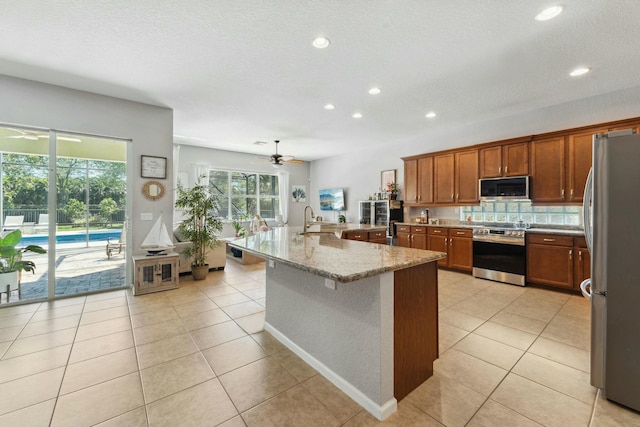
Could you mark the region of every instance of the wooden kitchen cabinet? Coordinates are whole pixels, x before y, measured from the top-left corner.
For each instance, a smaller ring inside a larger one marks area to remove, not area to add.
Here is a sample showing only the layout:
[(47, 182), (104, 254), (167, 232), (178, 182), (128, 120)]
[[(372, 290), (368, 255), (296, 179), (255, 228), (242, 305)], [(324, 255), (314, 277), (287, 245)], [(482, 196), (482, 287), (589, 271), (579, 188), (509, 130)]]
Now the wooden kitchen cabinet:
[(368, 235), (369, 233), (365, 231), (347, 231), (349, 232), (344, 232), (343, 238), (349, 240), (364, 241), (368, 241)]
[(387, 244), (387, 240), (386, 231), (372, 231), (368, 233), (368, 241), (371, 243), (383, 244)]
[[(444, 252), (448, 254), (448, 228), (443, 228), (429, 227), (428, 231), (427, 242), (428, 242), (427, 247), (430, 250), (435, 251)], [(448, 267), (448, 257), (437, 260), (438, 267)]]
[(429, 156), (416, 159), (405, 160), (404, 164), (405, 172), (405, 203), (422, 204), (432, 204), (434, 200), (433, 177), (433, 157)]
[(578, 290), (581, 282), (591, 276), (591, 258), (587, 246), (586, 241), (584, 237), (576, 237), (574, 240), (574, 252), (575, 256), (574, 263), (574, 288)]
[(448, 267), (453, 269), (471, 272), (473, 264), (473, 254), (472, 229), (453, 229), (449, 229), (449, 238), (448, 257), (446, 258), (448, 261)]
[(386, 231), (370, 231), (370, 232), (358, 230), (359, 231), (348, 231), (343, 233), (342, 237), (343, 239), (361, 241), (373, 243), (383, 244), (387, 244), (386, 237)]
[(478, 150), (463, 151), (455, 152), (455, 177), (454, 181), (455, 187), (455, 203), (461, 204), (465, 203), (472, 204), (479, 202), (478, 191)]
[(135, 275), (133, 294), (138, 295), (178, 288), (179, 284), (178, 278), (179, 268), (178, 270), (179, 254), (171, 252), (167, 254), (151, 256), (143, 255), (137, 255), (133, 256), (134, 269)]
[(526, 278), (527, 282), (557, 287), (567, 289), (574, 289), (574, 283), (573, 238), (569, 236), (561, 236), (550, 234), (526, 234), (527, 268), (527, 273)]
[(523, 176), (529, 174), (529, 146), (527, 142), (508, 144), (485, 148), (479, 150), (479, 178), (490, 178), (514, 176)]
[(453, 153), (448, 153), (448, 154), (433, 156), (434, 179), (434, 203), (453, 204), (455, 201), (455, 187), (454, 183), (455, 179), (454, 175), (455, 167), (455, 157)]
[(600, 128), (574, 134), (568, 135), (568, 192), (566, 195), (566, 201), (569, 202), (581, 203), (583, 199), (585, 185), (588, 174), (592, 164), (592, 143), (594, 134), (607, 132), (607, 129)]
[(565, 202), (565, 138), (562, 136), (539, 140), (535, 140), (530, 143), (530, 149), (531, 159), (530, 163), (531, 171), (531, 198), (534, 203), (561, 202)]
[(405, 225), (396, 225), (397, 245), (402, 247), (411, 248), (411, 226)]
[(421, 226), (411, 226), (411, 248), (427, 250), (427, 227)]

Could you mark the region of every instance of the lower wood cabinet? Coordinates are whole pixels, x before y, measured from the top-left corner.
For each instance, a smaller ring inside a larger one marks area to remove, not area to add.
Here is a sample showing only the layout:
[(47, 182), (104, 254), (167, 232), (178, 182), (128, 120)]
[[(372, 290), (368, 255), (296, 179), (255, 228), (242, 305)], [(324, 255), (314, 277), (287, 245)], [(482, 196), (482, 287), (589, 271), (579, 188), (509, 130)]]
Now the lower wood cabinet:
[(590, 277), (590, 255), (584, 238), (552, 234), (527, 234), (527, 282), (566, 289), (579, 290), (579, 286), (582, 280)]
[(383, 244), (387, 244), (386, 234), (386, 230), (382, 231), (369, 231), (371, 232), (363, 231), (348, 231), (343, 233), (342, 238), (350, 240), (364, 241), (372, 243)]
[(447, 228), (441, 227), (429, 227), (428, 232), (428, 249), (447, 253), (447, 257), (437, 261), (439, 267), (449, 268), (467, 272), (472, 272), (473, 253), (472, 229)]

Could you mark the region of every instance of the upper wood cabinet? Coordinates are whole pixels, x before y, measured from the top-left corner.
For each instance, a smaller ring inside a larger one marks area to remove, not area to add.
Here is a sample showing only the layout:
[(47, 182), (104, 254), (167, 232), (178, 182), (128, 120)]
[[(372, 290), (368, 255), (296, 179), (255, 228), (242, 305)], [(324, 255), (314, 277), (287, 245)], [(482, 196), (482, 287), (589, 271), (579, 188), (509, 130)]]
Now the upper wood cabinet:
[(479, 150), (479, 178), (488, 178), (529, 175), (529, 149), (528, 142), (508, 144), (497, 146), (485, 148)]
[(582, 202), (587, 177), (592, 164), (592, 142), (594, 134), (599, 133), (607, 132), (607, 128), (603, 129), (595, 129), (580, 133), (572, 134), (567, 137), (568, 141), (568, 192), (566, 195), (566, 202)]
[(453, 204), (455, 201), (455, 188), (454, 183), (455, 157), (453, 153), (448, 154), (433, 156), (434, 172), (434, 203)]
[(433, 204), (433, 157), (423, 157), (417, 159), (405, 160), (404, 164), (405, 176), (405, 202), (417, 204)]
[(455, 153), (455, 203), (469, 203), (471, 204), (479, 202), (478, 191), (478, 150), (469, 150)]
[(531, 174), (531, 198), (535, 203), (556, 202), (561, 202), (565, 201), (565, 137), (558, 137), (532, 141), (530, 144), (531, 162), (530, 160)]

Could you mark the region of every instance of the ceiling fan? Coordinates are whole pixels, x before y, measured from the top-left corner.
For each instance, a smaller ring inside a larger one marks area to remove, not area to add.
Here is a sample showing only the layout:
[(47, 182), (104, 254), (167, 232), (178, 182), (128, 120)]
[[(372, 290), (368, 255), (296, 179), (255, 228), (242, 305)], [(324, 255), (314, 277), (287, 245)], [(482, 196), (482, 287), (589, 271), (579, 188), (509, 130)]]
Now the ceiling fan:
[(264, 160), (268, 160), (271, 163), (273, 167), (279, 167), (285, 164), (303, 164), (304, 161), (296, 159), (292, 156), (285, 156), (278, 153), (278, 148), (279, 140), (275, 140), (276, 148), (276, 152), (269, 157), (259, 157)]

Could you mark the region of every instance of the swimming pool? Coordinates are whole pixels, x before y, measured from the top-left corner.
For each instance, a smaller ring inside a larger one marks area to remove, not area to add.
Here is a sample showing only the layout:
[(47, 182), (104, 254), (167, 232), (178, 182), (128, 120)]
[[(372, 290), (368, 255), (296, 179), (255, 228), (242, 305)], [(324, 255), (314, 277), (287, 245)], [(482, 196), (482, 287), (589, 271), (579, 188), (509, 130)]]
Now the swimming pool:
[[(96, 230), (94, 231), (89, 231), (88, 236), (90, 242), (97, 242), (102, 241), (106, 242), (110, 237), (112, 241), (118, 241), (122, 230)], [(87, 236), (86, 232), (62, 232), (56, 235), (56, 244), (73, 243), (81, 243), (85, 242)], [(31, 244), (43, 246), (48, 244), (48, 235), (29, 235), (27, 236), (23, 236), (19, 246)]]

